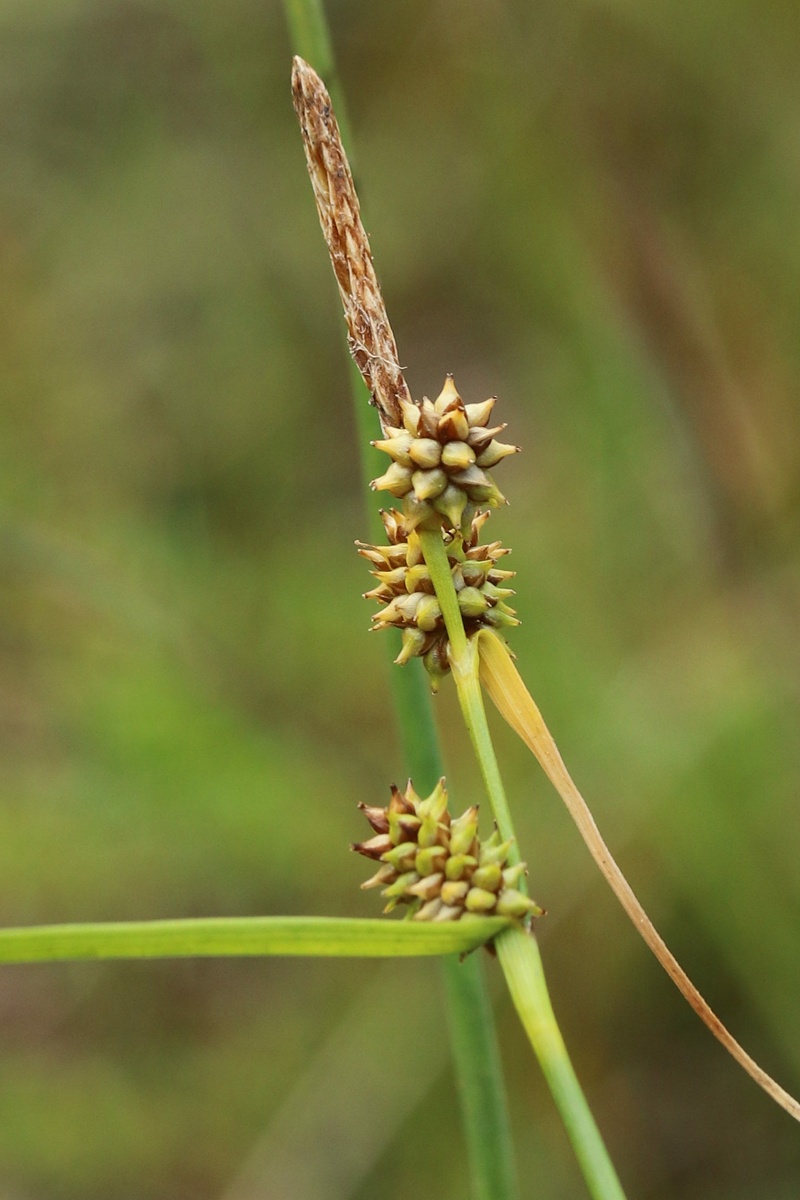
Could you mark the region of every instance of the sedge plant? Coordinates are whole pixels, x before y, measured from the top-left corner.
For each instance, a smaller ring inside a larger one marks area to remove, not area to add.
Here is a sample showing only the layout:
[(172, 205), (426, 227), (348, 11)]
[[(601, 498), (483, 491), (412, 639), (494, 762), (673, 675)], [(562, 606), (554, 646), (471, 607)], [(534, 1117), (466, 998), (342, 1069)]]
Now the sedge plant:
[[(519, 447), (499, 440), (505, 425), (491, 426), (496, 398), (466, 404), (449, 374), (436, 399), (413, 400), (405, 380), (359, 212), (359, 203), (329, 95), (318, 75), (298, 56), (293, 68), (293, 92), (318, 212), (342, 300), (351, 355), (368, 388), (383, 434), (371, 443), (391, 460), (385, 472), (371, 481), (371, 487), (392, 497), (396, 506), (381, 512), (385, 545), (359, 543), (359, 552), (370, 561), (377, 583), (366, 595), (381, 605), (373, 618), (373, 629), (398, 628), (401, 638), (398, 666), (421, 658), (435, 693), (444, 677), (451, 674), (494, 817), (496, 845), (505, 846), (508, 866), (498, 873), (501, 880), (511, 870), (515, 889), (525, 895), (525, 881), (510, 812), (484, 709), (483, 689), (533, 753), (565, 803), (593, 857), (632, 922), (685, 998), (718, 1040), (773, 1100), (800, 1121), (800, 1105), (748, 1055), (702, 997), (655, 929), (607, 847), (515, 665), (504, 635), (518, 621), (507, 601), (514, 594), (506, 585), (513, 574), (499, 565), (507, 552), (498, 541), (483, 541), (486, 521), (505, 502), (492, 470)], [(518, 919), (492, 940), (513, 1000), (562, 1116), (592, 1195), (621, 1196), (622, 1190), (573, 1070), (552, 1009), (531, 920), (538, 910), (531, 903), (512, 914)], [(460, 874), (448, 875), (449, 863), (417, 859), (409, 849), (402, 860), (383, 816), (374, 843), (382, 866), (366, 886), (386, 884), (387, 912), (404, 902), (413, 921), (451, 922), (480, 907), (483, 862), (478, 858), (469, 868), (478, 874), (478, 887), (470, 888)], [(496, 910), (487, 894), (487, 912)]]
[[(516, 623), (503, 544), (486, 533), (492, 512), (505, 502), (492, 471), (518, 448), (500, 439), (504, 427), (492, 425), (495, 399), (466, 403), (449, 375), (434, 400), (412, 398), (398, 359), (333, 106), (321, 79), (303, 59), (294, 59), (293, 92), (317, 207), (342, 299), (353, 360), (377, 411), (382, 436), (372, 442), (390, 461), (371, 487), (392, 497), (375, 540), (357, 544), (376, 580), (368, 595), (378, 605), (372, 627), (400, 632), (396, 691), (406, 753), (415, 783), (391, 788), (389, 804), (360, 803), (372, 834), (352, 848), (373, 862), (365, 888), (381, 890), (387, 914), (403, 914), (406, 919), (265, 916), (40, 926), (0, 930), (0, 964), (112, 959), (286, 955), (380, 957), (439, 956), (443, 959), (452, 1038), (476, 1200), (512, 1200), (519, 1195), (512, 1159), (508, 1117), (491, 1012), (476, 950), (488, 945), (499, 960), (510, 994), (571, 1141), (590, 1195), (597, 1200), (621, 1200), (625, 1195), (571, 1063), (550, 1001), (533, 924), (543, 911), (528, 894), (526, 875), (485, 713), (483, 690), (535, 755), (564, 800), (592, 854), (634, 923), (679, 988), (719, 1040), (775, 1101), (800, 1120), (800, 1106), (747, 1055), (710, 1009), (656, 933), (607, 848), (511, 658), (504, 636)], [(453, 816), (430, 716), (430, 696), (451, 675), (494, 818), (494, 829), (481, 837), (476, 807)], [(324, 46), (325, 25), (318, 5), (287, 4), (295, 34)]]

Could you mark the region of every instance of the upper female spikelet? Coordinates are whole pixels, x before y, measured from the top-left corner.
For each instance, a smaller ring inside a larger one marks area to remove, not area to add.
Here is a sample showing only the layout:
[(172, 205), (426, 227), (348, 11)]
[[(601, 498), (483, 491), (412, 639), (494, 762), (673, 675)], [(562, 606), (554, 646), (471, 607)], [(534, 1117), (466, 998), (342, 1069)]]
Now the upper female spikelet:
[(402, 427), (387, 427), (386, 438), (371, 443), (391, 457), (392, 462), (385, 474), (371, 482), (372, 489), (387, 491), (403, 501), (406, 521), (413, 528), (434, 516), (453, 529), (460, 525), (469, 504), (494, 508), (506, 501), (488, 472), (503, 458), (518, 451), (518, 447), (500, 442), (495, 438), (506, 426), (487, 427), (496, 398), (466, 406), (455, 386), (452, 376), (448, 375), (441, 393), (433, 403), (425, 397), (420, 404), (409, 400), (401, 403)]

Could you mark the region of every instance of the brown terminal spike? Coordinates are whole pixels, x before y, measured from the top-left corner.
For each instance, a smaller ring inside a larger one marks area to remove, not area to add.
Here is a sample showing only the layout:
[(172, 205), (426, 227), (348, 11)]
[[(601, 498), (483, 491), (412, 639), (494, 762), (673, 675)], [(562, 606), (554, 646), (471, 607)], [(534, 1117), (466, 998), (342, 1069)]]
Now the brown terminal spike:
[(385, 430), (402, 425), (403, 405), (412, 402), (399, 362), (396, 345), (375, 272), (368, 238), (361, 221), (359, 202), (329, 95), (320, 78), (302, 58), (294, 57), (292, 76), (293, 99), (301, 129), (307, 164), (320, 221), (338, 286), (348, 328), (350, 351), (367, 385)]

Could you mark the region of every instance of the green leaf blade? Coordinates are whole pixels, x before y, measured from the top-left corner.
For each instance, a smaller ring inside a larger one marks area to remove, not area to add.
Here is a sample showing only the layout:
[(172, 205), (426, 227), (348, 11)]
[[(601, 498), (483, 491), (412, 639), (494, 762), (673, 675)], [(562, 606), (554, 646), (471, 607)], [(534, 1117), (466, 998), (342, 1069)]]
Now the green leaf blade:
[(503, 930), (509, 923), (498, 918), (477, 918), (439, 924), (419, 922), (323, 917), (251, 917), (243, 918), (210, 918), (22, 927), (0, 930), (0, 965), (52, 961), (186, 957), (270, 956), (391, 957), (460, 954), (473, 950)]

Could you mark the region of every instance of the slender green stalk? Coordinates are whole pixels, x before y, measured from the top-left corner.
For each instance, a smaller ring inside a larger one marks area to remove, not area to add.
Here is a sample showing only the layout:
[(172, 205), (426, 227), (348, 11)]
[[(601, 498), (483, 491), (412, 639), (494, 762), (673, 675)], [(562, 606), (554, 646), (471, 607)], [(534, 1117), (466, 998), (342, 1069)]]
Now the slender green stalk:
[[(461, 963), (449, 958), (442, 960), (453, 1056), (462, 1110), (462, 1119), (470, 1166), (471, 1187), (475, 1200), (518, 1200), (519, 1191), (514, 1160), (506, 1091), (492, 1010), (478, 958), (474, 954)], [(425, 673), (420, 662), (411, 662), (403, 671), (391, 670), (392, 693), (407, 768), (418, 786), (427, 792), (444, 772)], [(351, 146), (343, 96), (338, 85), (332, 45), (321, 0), (283, 0), (295, 52), (308, 60), (328, 80), (345, 146)], [(350, 375), (361, 449), (361, 465), (365, 486), (381, 470), (374, 465), (378, 455), (368, 443), (375, 435), (376, 416), (366, 403), (369, 394), (355, 365), (351, 360)], [(379, 540), (382, 532), (375, 510), (370, 511), (372, 536)]]
[[(402, 761), (406, 764), (410, 776), (422, 795), (428, 795), (445, 772), (435, 723), (427, 674), (420, 659), (413, 659), (402, 669), (392, 668), (389, 673), (394, 708), (400, 737)], [(392, 630), (386, 638), (392, 660), (399, 649), (400, 636)]]
[(451, 662), (462, 662), (469, 653), (469, 647), (452, 579), (450, 566), (443, 540), (441, 529), (430, 530), (419, 529), (421, 547), (442, 612), (449, 640)]
[[(519, 927), (512, 927), (496, 938), (495, 946), (513, 1000), (568, 1133), (591, 1195), (597, 1200), (624, 1200), (624, 1193), (574, 1071), (554, 1015), (536, 939)], [(443, 615), (450, 645), (450, 661), (462, 710), (502, 838), (515, 838), (513, 824), (488, 726), (480, 685), (477, 640), (467, 641), (441, 531), (420, 531), (421, 547)], [(515, 841), (516, 862), (520, 854)]]
[(496, 940), (495, 945), (517, 1012), (528, 1035), (570, 1138), (591, 1195), (597, 1200), (625, 1200), (622, 1188), (571, 1063), (551, 1005), (538, 946), (535, 938), (518, 927), (508, 930)]
[[(453, 670), (460, 704), (468, 731), (479, 762), (487, 792), (491, 799), (493, 811), (499, 832), (504, 839), (515, 838), (514, 828), (492, 741), (490, 735), (478, 676), (476, 672), (477, 646), (471, 641), (466, 657), (454, 664)], [(513, 864), (521, 859), (516, 839), (509, 853), (509, 862)], [(516, 885), (524, 889), (524, 878)]]
[[(496, 1029), (480, 956), (474, 953), (461, 962), (449, 956), (442, 959), (449, 1032), (470, 1168), (471, 1185), (475, 1200), (517, 1200), (519, 1193), (507, 1099)], [(435, 727), (428, 678), (420, 660), (415, 658), (402, 669), (390, 672), (404, 755), (412, 777), (426, 795), (444, 771)]]
[(324, 917), (253, 917), (249, 918), (210, 918), (22, 927), (0, 930), (0, 963), (135, 958), (245, 956), (287, 956), (378, 957), (452, 955), (471, 951), (503, 930), (507, 923), (497, 917), (438, 924)]
[(471, 1181), (476, 1200), (510, 1200), (519, 1193), (499, 1048), (495, 1031), (494, 1017), (488, 996), (481, 957), (474, 953), (462, 963), (450, 958), (443, 959), (449, 1028), (456, 1067), (456, 1077), (464, 1127), (475, 1132), (468, 1142)]
[[(462, 713), (475, 750), (500, 834), (504, 839), (515, 838), (513, 824), (488, 727), (479, 680), (479, 668), (476, 642), (467, 640), (452, 580), (448, 558), (440, 530), (420, 530), (421, 546), (442, 611), (450, 645), (450, 659)], [(511, 864), (520, 860), (519, 851), (515, 840), (509, 858)], [(524, 886), (524, 879), (517, 886)]]

